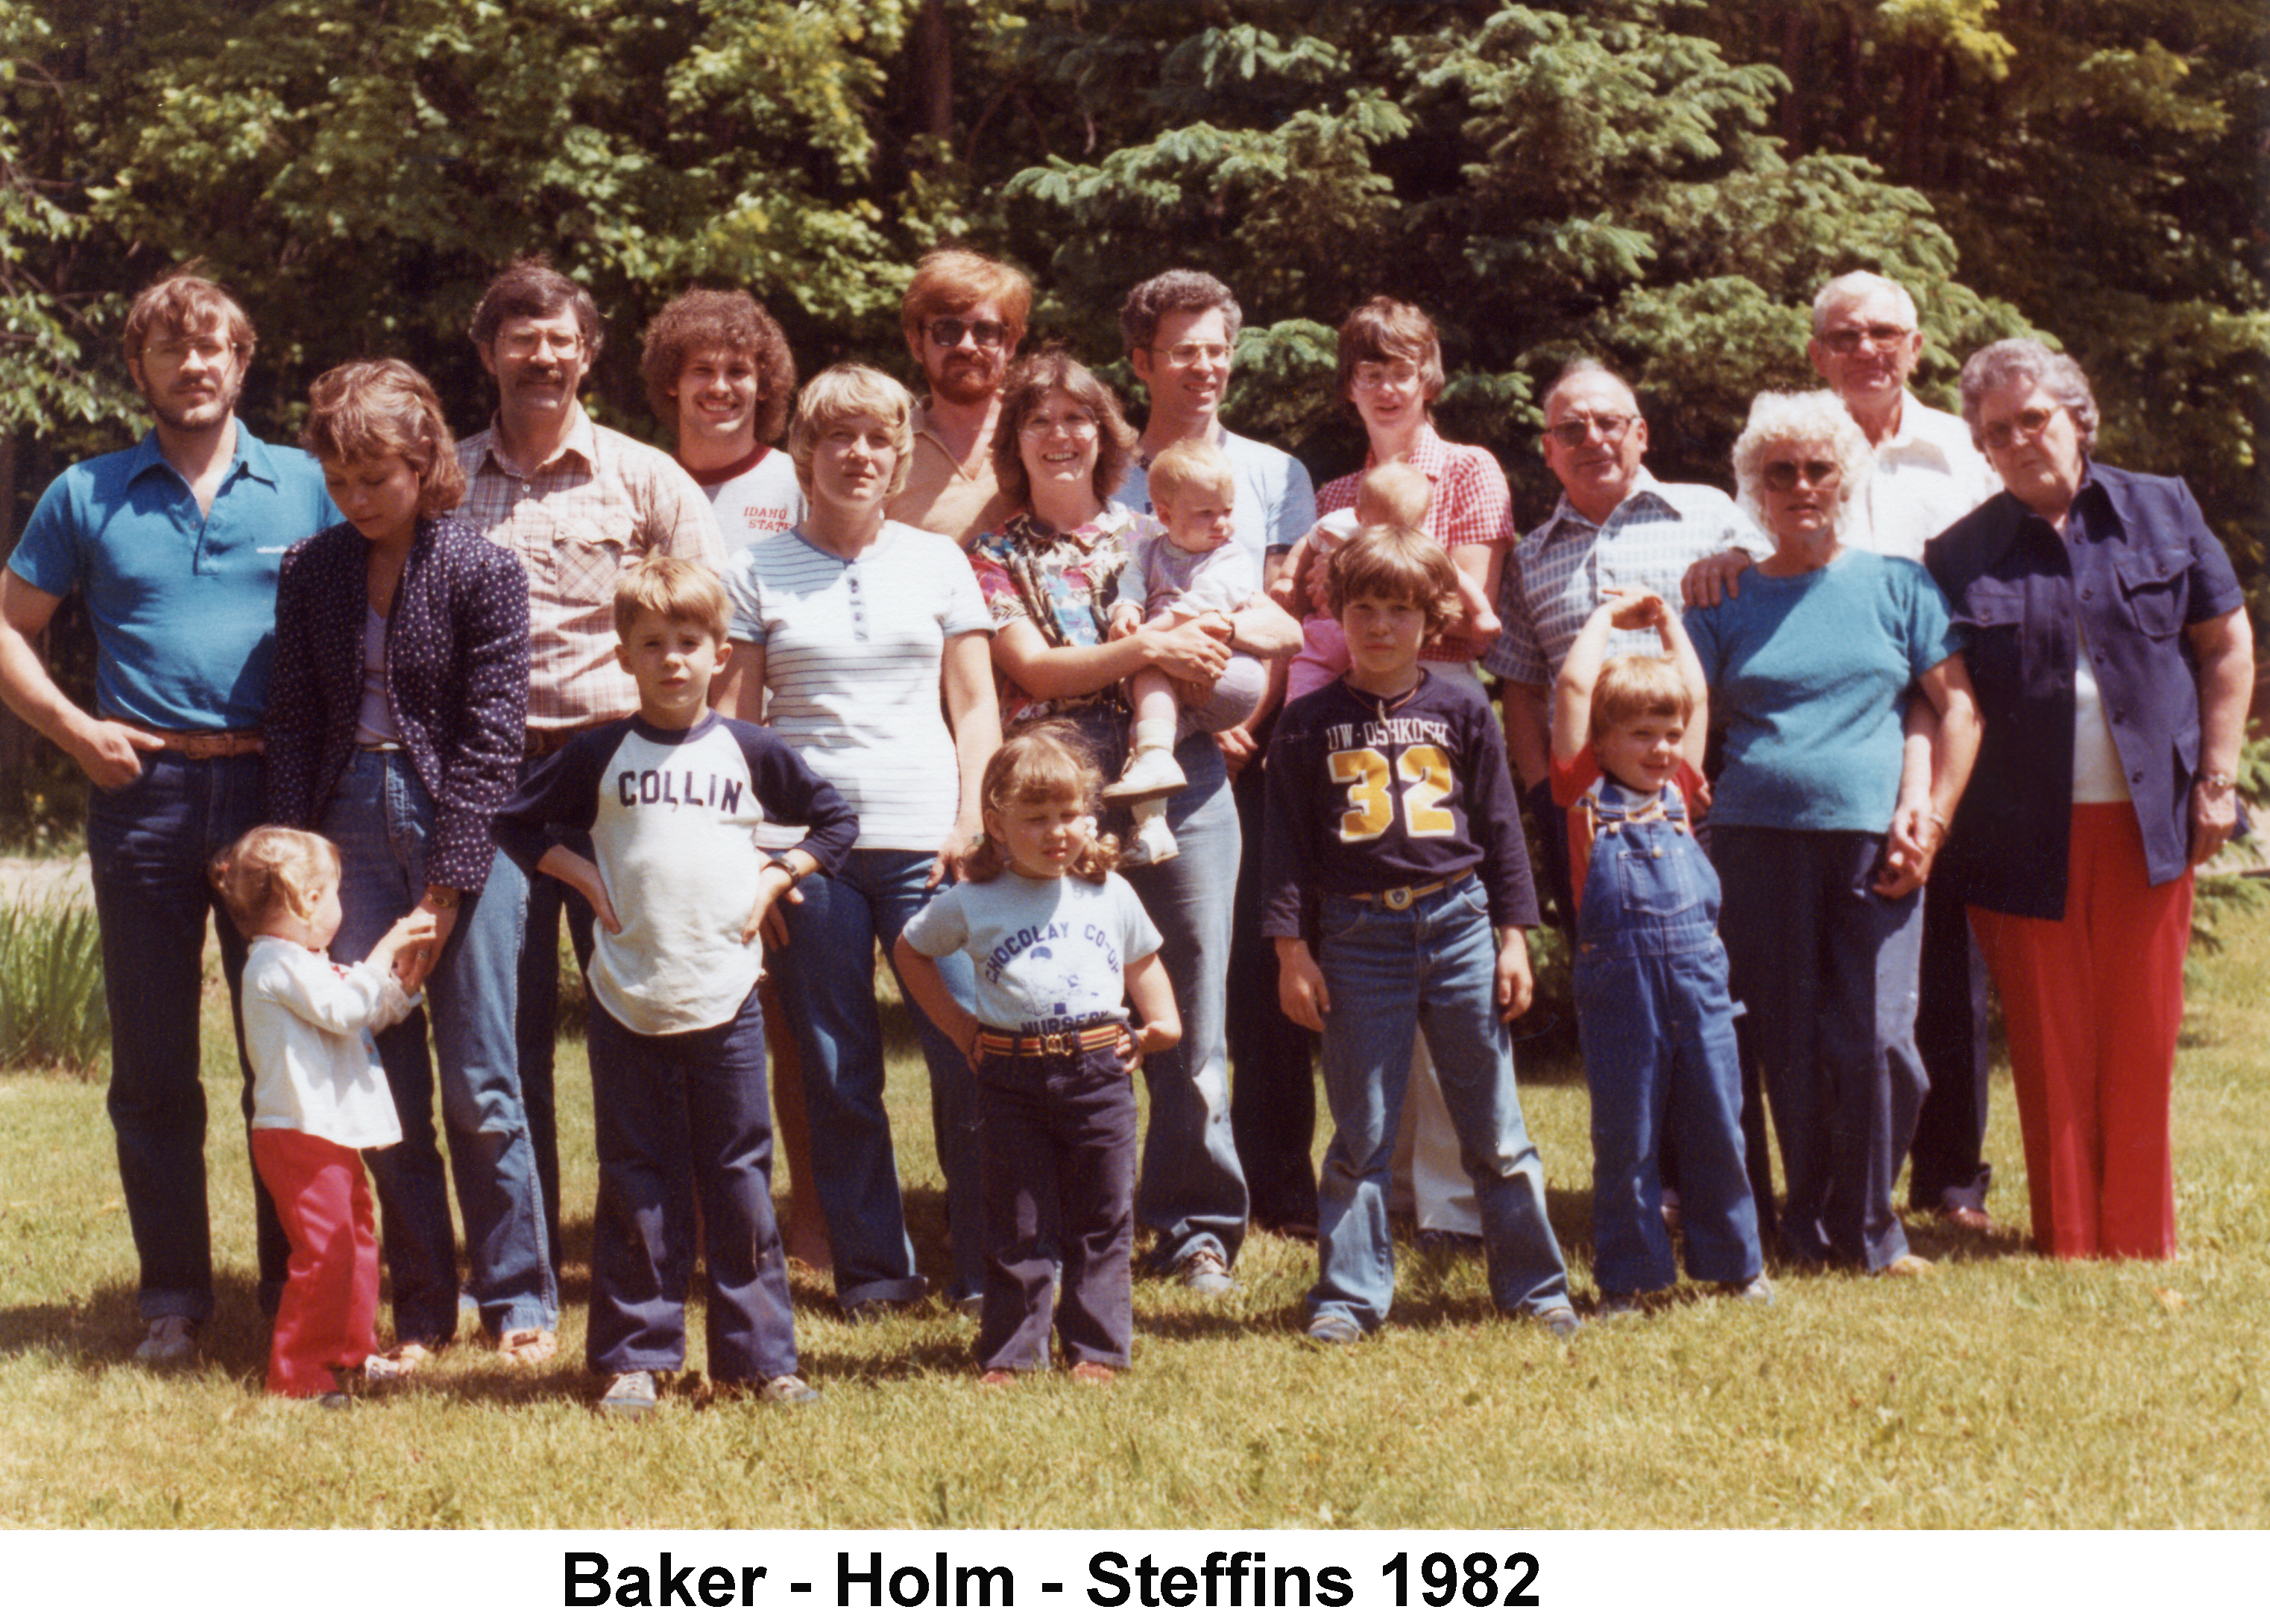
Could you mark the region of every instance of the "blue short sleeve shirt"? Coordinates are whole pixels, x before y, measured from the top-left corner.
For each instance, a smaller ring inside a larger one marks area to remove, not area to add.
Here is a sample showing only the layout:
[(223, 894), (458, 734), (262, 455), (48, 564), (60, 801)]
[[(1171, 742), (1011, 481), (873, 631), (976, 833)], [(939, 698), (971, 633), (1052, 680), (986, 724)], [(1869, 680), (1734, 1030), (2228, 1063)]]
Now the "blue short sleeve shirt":
[(189, 486), (164, 460), (153, 430), (134, 449), (91, 459), (63, 472), (43, 493), (8, 567), (30, 586), (60, 598), (76, 587), (85, 590), (97, 641), (97, 709), (103, 715), (167, 730), (255, 728), (262, 724), (274, 652), (275, 589), (282, 556), (294, 542), (341, 519), (325, 492), (319, 465), (302, 451), (266, 445), (238, 423), (236, 452), (209, 512), (201, 512)]

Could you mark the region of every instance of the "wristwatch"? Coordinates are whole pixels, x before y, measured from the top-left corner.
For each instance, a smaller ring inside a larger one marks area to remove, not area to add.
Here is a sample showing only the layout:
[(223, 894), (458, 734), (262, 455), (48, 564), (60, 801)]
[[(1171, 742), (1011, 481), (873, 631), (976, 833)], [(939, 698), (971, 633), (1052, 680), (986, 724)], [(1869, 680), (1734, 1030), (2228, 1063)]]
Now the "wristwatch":
[(2220, 793), (2235, 788), (2236, 779), (2233, 774), (2225, 772), (2202, 775), (2199, 781), (2200, 784), (2212, 792)]
[(436, 913), (453, 912), (460, 907), (461, 893), (457, 887), (436, 884), (427, 884), (420, 899), (421, 904)]

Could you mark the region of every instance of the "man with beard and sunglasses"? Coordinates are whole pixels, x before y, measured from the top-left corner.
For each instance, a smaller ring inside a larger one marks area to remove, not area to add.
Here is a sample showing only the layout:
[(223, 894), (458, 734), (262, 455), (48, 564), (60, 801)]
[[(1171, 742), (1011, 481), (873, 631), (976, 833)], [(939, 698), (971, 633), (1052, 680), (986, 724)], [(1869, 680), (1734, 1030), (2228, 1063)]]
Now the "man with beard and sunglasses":
[[(310, 456), (256, 439), (234, 412), (256, 343), (251, 323), (228, 293), (203, 277), (175, 272), (143, 291), (128, 313), (123, 347), (129, 372), (156, 421), (140, 444), (70, 468), (44, 493), (0, 580), (0, 700), (72, 758), (92, 782), (87, 835), (112, 1031), (109, 1098), (126, 1209), (141, 1268), (137, 1309), (147, 1329), (134, 1358), (150, 1365), (188, 1361), (215, 1306), (204, 1140), (207, 1109), (199, 1074), (199, 1008), (206, 915), (212, 914), (234, 1012), (238, 1004), (247, 944), (215, 902), (205, 876), (211, 856), (262, 819), (261, 730), (273, 655), (276, 576), (288, 546), (340, 518)], [(95, 713), (88, 714), (60, 691), (34, 644), (72, 589), (83, 589), (97, 645)], [(260, 1182), (254, 1180), (262, 1305), (272, 1314), (280, 1296), (289, 1249)]]
[[(617, 661), (612, 606), (616, 579), (631, 565), (657, 554), (686, 558), (723, 573), (724, 548), (711, 504), (690, 476), (667, 454), (593, 423), (579, 404), (578, 389), (599, 354), (605, 335), (590, 295), (538, 256), (516, 260), (491, 281), (474, 312), (469, 333), (498, 389), (499, 407), (488, 427), (457, 442), (457, 455), (468, 478), (467, 498), (456, 515), (521, 558), (530, 580), (530, 664), (523, 775), (580, 733), (636, 710), (637, 687)], [(519, 968), (516, 1024), (520, 1089), (542, 1193), (544, 1235), (555, 1283), (560, 1262), (560, 1190), (553, 1064), (558, 1011), (558, 930), (564, 911), (579, 962), (590, 957), (592, 913), (578, 894), (548, 875), (530, 879)], [(499, 1337), (500, 1352), (517, 1365), (542, 1365), (555, 1350), (551, 1327), (515, 1326)], [(518, 883), (518, 871), (504, 864), (492, 883)], [(516, 1131), (522, 1125), (508, 1122), (483, 1131)]]
[(1000, 494), (992, 457), (1000, 384), (1024, 335), (1034, 293), (1030, 281), (1014, 268), (965, 249), (941, 249), (923, 257), (902, 300), (902, 321), (909, 345), (927, 382), (928, 391), (912, 412), (913, 449), (905, 487), (887, 504), (886, 517), (921, 530), (950, 536), (964, 548), (1008, 518), (1013, 506)]

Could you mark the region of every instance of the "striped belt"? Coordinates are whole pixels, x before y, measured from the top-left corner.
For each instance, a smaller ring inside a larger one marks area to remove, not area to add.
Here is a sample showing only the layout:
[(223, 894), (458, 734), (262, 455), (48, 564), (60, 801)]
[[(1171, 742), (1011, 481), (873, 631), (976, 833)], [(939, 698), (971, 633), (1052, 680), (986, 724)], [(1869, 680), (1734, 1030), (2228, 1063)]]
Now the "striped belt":
[(1351, 901), (1381, 903), (1394, 912), (1406, 910), (1417, 901), (1464, 882), (1474, 873), (1472, 866), (1456, 874), (1419, 886), (1400, 886), (1373, 894), (1348, 894)]
[(160, 739), (164, 749), (192, 760), (222, 759), (263, 752), (264, 746), (261, 729), (224, 730), (170, 731), (112, 717)]
[(1124, 1023), (1115, 1020), (1072, 1030), (1037, 1034), (1020, 1034), (988, 1027), (981, 1028), (976, 1049), (982, 1056), (1040, 1057), (1044, 1056), (1068, 1057), (1116, 1047), (1127, 1030)]

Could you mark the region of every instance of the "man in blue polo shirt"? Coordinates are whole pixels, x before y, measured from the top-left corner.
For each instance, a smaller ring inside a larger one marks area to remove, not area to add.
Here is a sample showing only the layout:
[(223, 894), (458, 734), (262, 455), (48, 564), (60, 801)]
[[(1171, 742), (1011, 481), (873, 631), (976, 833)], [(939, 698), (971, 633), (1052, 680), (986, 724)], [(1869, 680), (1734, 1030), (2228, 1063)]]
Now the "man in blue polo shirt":
[[(88, 840), (112, 1027), (109, 1100), (127, 1210), (141, 1267), (137, 1307), (147, 1329), (135, 1358), (154, 1365), (189, 1360), (213, 1302), (198, 1016), (205, 916), (212, 913), (234, 1005), (247, 947), (211, 897), (205, 868), (214, 852), (260, 820), (260, 731), (272, 657), (277, 567), (291, 543), (338, 520), (316, 463), (303, 452), (263, 445), (233, 412), (256, 341), (246, 315), (219, 286), (178, 273), (147, 288), (130, 308), (123, 340), (128, 367), (156, 421), (138, 446), (73, 466), (46, 490), (0, 578), (0, 700), (71, 757), (92, 780)], [(84, 590), (98, 646), (95, 714), (80, 709), (51, 679), (34, 643), (72, 588)], [(262, 1305), (274, 1311), (289, 1248), (256, 1177)]]

